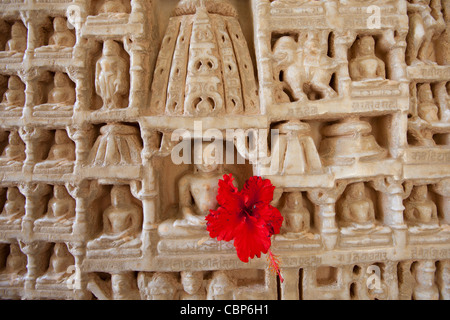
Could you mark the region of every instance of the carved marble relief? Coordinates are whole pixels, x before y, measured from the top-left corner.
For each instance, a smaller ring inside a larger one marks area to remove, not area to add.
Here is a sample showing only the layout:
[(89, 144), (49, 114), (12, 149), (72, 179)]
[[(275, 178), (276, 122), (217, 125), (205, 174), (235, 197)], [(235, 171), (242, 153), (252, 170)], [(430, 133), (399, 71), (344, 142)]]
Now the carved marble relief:
[[(73, 0), (0, 1), (0, 299), (203, 300), (283, 299), (290, 300), (331, 299), (356, 300), (450, 300), (450, 91), (449, 0), (333, 0), (311, 1), (273, 0), (107, 0), (95, 1)], [(231, 173), (239, 190), (252, 175), (270, 179), (275, 187), (272, 205), (279, 209), (284, 220), (280, 233), (272, 237), (273, 253), (279, 257), (283, 282), (269, 270), (264, 256), (246, 265), (238, 259), (232, 242), (217, 241), (208, 235), (205, 216), (218, 207), (218, 180)]]

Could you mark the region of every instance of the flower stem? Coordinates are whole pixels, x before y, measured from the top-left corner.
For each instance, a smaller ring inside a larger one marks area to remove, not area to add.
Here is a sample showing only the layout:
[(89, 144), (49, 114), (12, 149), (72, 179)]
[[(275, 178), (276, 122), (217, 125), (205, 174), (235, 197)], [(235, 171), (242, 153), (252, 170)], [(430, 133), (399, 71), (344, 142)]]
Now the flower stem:
[(284, 281), (284, 279), (281, 274), (279, 264), (280, 263), (279, 258), (274, 255), (269, 248), (267, 260), (268, 259), (269, 262), (269, 267), (272, 272), (276, 272), (277, 276), (278, 275), (281, 282), (282, 284)]

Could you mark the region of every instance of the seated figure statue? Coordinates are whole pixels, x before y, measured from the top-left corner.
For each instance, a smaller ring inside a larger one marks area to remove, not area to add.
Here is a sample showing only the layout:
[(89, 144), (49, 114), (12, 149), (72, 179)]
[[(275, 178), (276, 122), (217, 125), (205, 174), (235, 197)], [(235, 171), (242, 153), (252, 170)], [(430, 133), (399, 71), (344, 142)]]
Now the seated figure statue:
[(355, 57), (350, 61), (349, 66), (350, 76), (353, 81), (364, 81), (385, 80), (386, 78), (385, 63), (375, 55), (375, 39), (371, 36), (363, 36), (357, 40), (356, 46)]
[(126, 8), (122, 1), (120, 0), (105, 0), (103, 4), (101, 6), (99, 10), (99, 14), (109, 14), (126, 13)]
[(35, 52), (50, 52), (59, 51), (72, 50), (72, 49), (76, 43), (76, 39), (75, 35), (67, 26), (67, 22), (65, 18), (61, 17), (55, 17), (53, 21), (53, 33), (50, 37), (47, 46), (36, 48)]
[(365, 190), (365, 186), (363, 182), (359, 182), (349, 186), (341, 206), (341, 218), (342, 226), (351, 230), (359, 231), (360, 230), (369, 230), (375, 228), (375, 218), (374, 203), (366, 195)]
[(438, 107), (434, 101), (433, 94), (429, 83), (424, 83), (426, 84), (422, 84), (418, 87), (417, 100), (418, 114), (420, 118), (430, 123), (437, 122), (440, 120), (438, 115), (439, 111)]
[(416, 186), (412, 191), (410, 197), (406, 200), (405, 205), (405, 220), (413, 227), (417, 229), (435, 229), (439, 227), (439, 223), (437, 213), (437, 206), (433, 201), (428, 198), (428, 188), (426, 184), (422, 186)]
[(76, 204), (74, 199), (69, 195), (65, 186), (61, 185), (54, 185), (53, 196), (48, 204), (48, 209), (46, 213), (43, 218), (39, 219), (35, 221), (36, 226), (57, 226), (55, 225), (71, 226), (73, 223), (73, 219), (75, 215), (75, 210)]
[(0, 104), (0, 110), (7, 111), (11, 111), (22, 110), (25, 104), (25, 86), (18, 76), (11, 76), (8, 80), (8, 88), (4, 94), (3, 99)]
[(208, 144), (203, 142), (203, 148), (195, 149), (195, 169), (194, 173), (187, 173), (178, 181), (179, 201), (179, 213), (183, 218), (176, 220), (169, 220), (162, 223), (158, 228), (160, 236), (173, 236), (204, 235), (206, 232), (206, 222), (205, 217), (209, 214), (209, 210), (216, 210), (218, 205), (216, 198), (218, 189), (218, 181), (223, 178), (223, 173), (220, 166), (217, 162), (215, 155), (206, 153), (203, 157), (203, 152)]
[(49, 267), (46, 273), (42, 276), (37, 279), (37, 288), (39, 289), (39, 284), (61, 284), (65, 282), (71, 274), (69, 267), (74, 266), (75, 262), (73, 257), (70, 253), (65, 243), (56, 243), (54, 247), (53, 252), (50, 259)]
[(9, 142), (7, 146), (0, 157), (0, 166), (7, 167), (18, 167), (22, 166), (23, 162), (25, 159), (25, 145), (21, 139), (17, 131), (11, 131), (9, 135), (8, 142)]
[(128, 186), (117, 185), (112, 188), (111, 193), (111, 206), (104, 211), (103, 216), (103, 232), (97, 239), (93, 240), (88, 243), (88, 249), (130, 248), (136, 248), (140, 247), (141, 243), (139, 236), (142, 226), (142, 212), (141, 208), (133, 203), (131, 194)]
[(51, 148), (49, 152), (48, 156), (46, 160), (40, 163), (36, 164), (35, 170), (46, 169), (58, 168), (69, 166), (70, 168), (75, 160), (75, 145), (73, 141), (68, 138), (66, 130), (56, 130), (55, 135), (55, 144)]
[(0, 272), (0, 287), (9, 287), (15, 284), (18, 285), (24, 280), (23, 278), (27, 270), (27, 256), (20, 250), (20, 246), (16, 243), (12, 243), (10, 246), (10, 251), (6, 261), (6, 266), (4, 270)]
[(12, 55), (19, 53), (24, 53), (27, 47), (27, 30), (23, 24), (22, 22), (17, 21), (12, 25), (11, 30), (11, 39), (7, 41), (5, 48), (6, 54), (11, 56)]
[(284, 234), (286, 236), (293, 236), (309, 232), (310, 228), (310, 213), (308, 209), (304, 206), (303, 201), (303, 197), (301, 192), (293, 192), (287, 194), (286, 197), (285, 205), (281, 211), (282, 214), (285, 219)]
[(75, 89), (71, 84), (69, 77), (65, 74), (60, 72), (56, 72), (54, 78), (54, 85), (53, 89), (49, 92), (48, 96), (48, 100), (46, 104), (39, 105), (34, 108), (34, 110), (39, 111), (49, 111), (53, 110), (64, 111), (68, 111), (72, 110), (76, 100), (76, 96)]
[(25, 214), (25, 197), (19, 192), (18, 188), (14, 187), (9, 187), (7, 190), (7, 199), (2, 211), (0, 215), (0, 224), (20, 224), (22, 218)]

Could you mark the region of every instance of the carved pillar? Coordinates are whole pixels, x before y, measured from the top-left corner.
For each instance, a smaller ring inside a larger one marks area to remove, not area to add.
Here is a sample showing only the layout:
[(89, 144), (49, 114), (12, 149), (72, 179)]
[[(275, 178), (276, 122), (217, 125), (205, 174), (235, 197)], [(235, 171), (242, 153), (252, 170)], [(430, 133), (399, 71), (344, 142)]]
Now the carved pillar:
[(339, 32), (336, 34), (335, 49), (335, 56), (340, 67), (339, 68), (337, 74), (339, 88), (338, 89), (339, 93), (344, 96), (350, 96), (351, 92), (351, 80), (348, 66), (349, 62), (348, 51), (349, 49), (356, 39), (356, 33), (349, 31), (345, 33)]
[(87, 289), (88, 279), (89, 281), (88, 274), (82, 272), (82, 265), (86, 257), (86, 245), (83, 243), (69, 243), (68, 248), (70, 252), (74, 257), (75, 261), (75, 265), (73, 284), (74, 295), (74, 299), (79, 300), (86, 300), (91, 298), (91, 294)]
[(19, 186), (19, 191), (26, 197), (25, 206), (25, 215), (22, 219), (22, 231), (25, 237), (30, 237), (33, 231), (34, 221), (40, 217), (45, 213), (47, 199), (44, 197), (51, 192), (51, 187), (48, 185), (36, 183), (25, 183)]
[(143, 236), (144, 250), (150, 247), (151, 241), (151, 234), (157, 227), (157, 212), (159, 204), (158, 201), (158, 187), (156, 181), (156, 175), (152, 161), (154, 154), (159, 151), (161, 142), (158, 134), (156, 131), (147, 129), (142, 127), (143, 149), (140, 157), (143, 159), (143, 181), (131, 181), (130, 189), (134, 197), (138, 199), (142, 202), (143, 210)]
[(70, 138), (75, 141), (76, 149), (75, 147), (76, 152), (76, 156), (75, 167), (80, 167), (84, 165), (89, 155), (90, 149), (92, 145), (93, 139), (93, 126), (89, 124), (84, 123), (80, 125), (76, 125), (66, 128)]
[(34, 106), (40, 104), (42, 101), (42, 94), (39, 87), (39, 80), (42, 75), (41, 71), (35, 68), (27, 69), (23, 69), (19, 70), (18, 75), (21, 79), (21, 80), (25, 85), (25, 104), (23, 110), (23, 115), (26, 119), (32, 116), (32, 110)]
[(437, 280), (440, 292), (440, 296), (442, 300), (450, 300), (450, 260), (444, 260), (446, 261), (441, 261), (439, 267)]
[(318, 209), (315, 214), (315, 223), (319, 230), (326, 249), (331, 250), (336, 246), (339, 232), (336, 220), (336, 203), (338, 199), (342, 194), (346, 187), (346, 183), (339, 183), (339, 181), (334, 189), (318, 189), (308, 192), (308, 197), (314, 204), (318, 206)]
[(281, 285), (281, 300), (300, 300), (299, 285), (299, 268), (282, 268), (281, 273), (285, 281)]
[(255, 49), (258, 57), (265, 57), (259, 61), (261, 67), (258, 70), (259, 85), (261, 93), (261, 103), (260, 105), (262, 114), (266, 114), (265, 105), (272, 105), (274, 100), (272, 91), (273, 83), (273, 77), (274, 71), (272, 65), (271, 36), (270, 23), (269, 19), (265, 19), (270, 13), (270, 0), (262, 0), (260, 1), (253, 1), (253, 11), (258, 18), (256, 19), (254, 24), (255, 42)]
[(440, 195), (441, 199), (440, 200), (440, 216), (442, 224), (446, 224), (450, 225), (450, 179), (446, 179), (433, 186), (433, 191), (439, 195)]
[(130, 57), (130, 85), (129, 106), (132, 108), (142, 108), (142, 106), (147, 104), (148, 100), (148, 74), (150, 74), (147, 61), (149, 60), (148, 55), (149, 46), (146, 40), (132, 37), (133, 38), (125, 38), (123, 42), (124, 46)]
[(438, 288), (435, 282), (435, 275), (436, 269), (434, 261), (427, 260), (425, 261), (419, 261), (415, 267), (414, 274), (416, 282), (415, 287), (413, 291), (413, 300), (439, 300), (439, 293)]
[(26, 171), (31, 172), (35, 164), (40, 160), (42, 160), (44, 150), (40, 147), (40, 143), (50, 139), (51, 135), (49, 131), (39, 128), (28, 126), (26, 126), (19, 129), (19, 133), (22, 139), (26, 145), (25, 154), (26, 152), (26, 158), (24, 163), (23, 170)]
[(403, 215), (405, 208), (402, 201), (408, 197), (412, 189), (412, 184), (407, 183), (405, 189), (401, 182), (393, 179), (394, 178), (379, 178), (372, 182), (371, 185), (375, 190), (379, 192), (381, 202), (383, 217), (383, 224), (388, 226), (393, 230), (396, 244), (396, 246), (405, 247), (407, 243), (406, 239), (407, 235), (407, 227), (404, 221), (404, 215)]
[(44, 242), (32, 242), (28, 243), (19, 241), (21, 251), (27, 255), (27, 273), (25, 277), (25, 290), (33, 290), (35, 287), (36, 280), (39, 276), (43, 274), (48, 266), (49, 255), (48, 251), (50, 247), (50, 243)]
[(406, 29), (398, 30), (389, 30), (385, 31), (380, 41), (380, 45), (387, 53), (387, 59), (386, 63), (387, 69), (387, 74), (389, 79), (397, 81), (408, 81), (406, 69), (407, 69), (406, 60), (405, 54), (407, 45), (406, 39), (408, 32), (408, 26)]
[(25, 52), (25, 57), (32, 57), (34, 53), (35, 48), (41, 45), (41, 41), (40, 30), (45, 23), (49, 23), (47, 18), (42, 12), (32, 11), (21, 11), (20, 14), (22, 20), (28, 31), (27, 38), (27, 48)]
[(73, 228), (73, 233), (77, 238), (88, 241), (87, 240), (91, 234), (95, 231), (95, 227), (89, 219), (88, 213), (94, 214), (93, 210), (88, 210), (91, 206), (93, 201), (100, 196), (102, 189), (96, 182), (84, 180), (79, 183), (70, 183), (66, 184), (66, 187), (71, 196), (75, 199), (76, 203), (76, 207), (75, 211), (76, 213), (75, 220)]

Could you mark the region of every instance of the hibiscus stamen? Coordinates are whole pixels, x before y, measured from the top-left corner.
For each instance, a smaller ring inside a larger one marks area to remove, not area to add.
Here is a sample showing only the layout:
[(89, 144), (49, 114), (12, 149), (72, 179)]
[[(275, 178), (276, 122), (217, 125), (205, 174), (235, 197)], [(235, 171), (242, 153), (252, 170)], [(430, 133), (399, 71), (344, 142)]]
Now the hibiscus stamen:
[(269, 269), (273, 272), (277, 274), (282, 284), (284, 281), (284, 279), (281, 274), (279, 266), (280, 262), (279, 258), (272, 253), (270, 249), (269, 249), (267, 258), (269, 262)]

